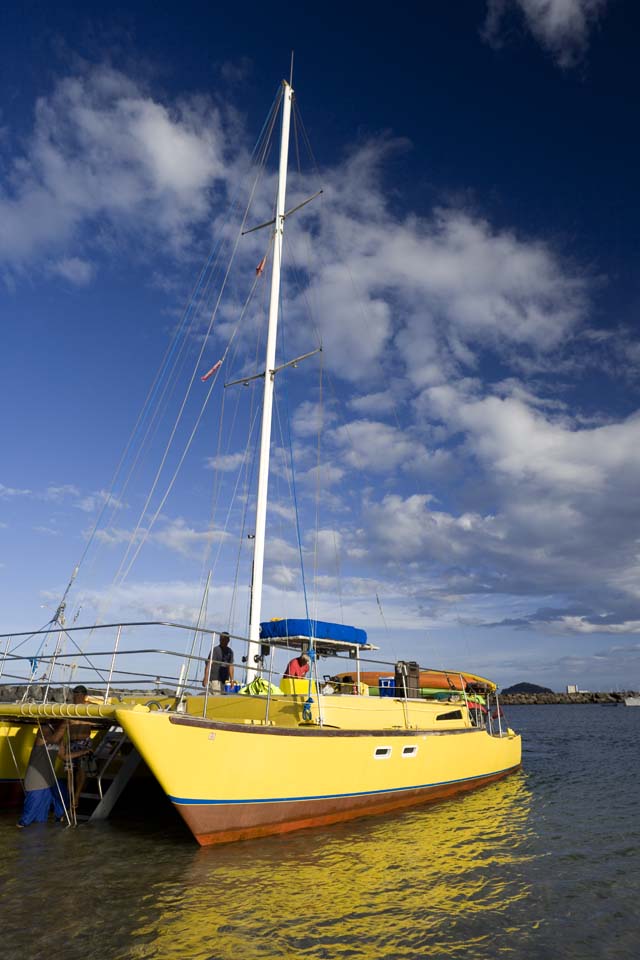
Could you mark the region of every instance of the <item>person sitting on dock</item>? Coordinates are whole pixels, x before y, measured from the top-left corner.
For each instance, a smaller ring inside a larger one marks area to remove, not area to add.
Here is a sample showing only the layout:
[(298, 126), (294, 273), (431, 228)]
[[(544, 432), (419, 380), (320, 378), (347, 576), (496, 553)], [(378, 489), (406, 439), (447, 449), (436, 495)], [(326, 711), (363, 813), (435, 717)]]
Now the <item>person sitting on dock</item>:
[(204, 677), (202, 683), (205, 688), (208, 683), (210, 692), (216, 694), (224, 692), (225, 683), (229, 681), (232, 685), (234, 678), (234, 655), (230, 644), (230, 635), (225, 632), (220, 634), (219, 645), (214, 648), (211, 655), (206, 664)]
[(56, 820), (63, 820), (65, 811), (62, 789), (55, 772), (55, 754), (64, 736), (67, 724), (63, 721), (57, 724), (48, 723), (40, 726), (32, 750), (24, 779), (24, 787), (25, 795), (23, 811), (17, 824), (18, 828), (23, 828), (35, 822), (42, 823), (47, 821), (52, 804)]
[(284, 673), (284, 677), (297, 678), (303, 678), (308, 674), (310, 659), (308, 654), (302, 651), (298, 656), (293, 658), (287, 665)]

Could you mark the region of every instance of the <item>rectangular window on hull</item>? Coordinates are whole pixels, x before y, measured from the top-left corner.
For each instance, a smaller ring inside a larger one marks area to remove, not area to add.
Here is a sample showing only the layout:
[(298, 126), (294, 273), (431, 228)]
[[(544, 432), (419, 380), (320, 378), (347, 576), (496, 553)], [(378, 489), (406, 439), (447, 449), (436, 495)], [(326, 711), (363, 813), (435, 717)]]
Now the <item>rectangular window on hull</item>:
[(374, 758), (379, 759), (387, 758), (391, 756), (391, 747), (377, 747), (374, 753)]
[(412, 757), (416, 755), (418, 750), (417, 746), (404, 746), (402, 750), (402, 757)]
[(461, 710), (455, 710), (447, 713), (441, 714), (436, 716), (436, 720), (451, 720), (462, 719), (462, 714)]

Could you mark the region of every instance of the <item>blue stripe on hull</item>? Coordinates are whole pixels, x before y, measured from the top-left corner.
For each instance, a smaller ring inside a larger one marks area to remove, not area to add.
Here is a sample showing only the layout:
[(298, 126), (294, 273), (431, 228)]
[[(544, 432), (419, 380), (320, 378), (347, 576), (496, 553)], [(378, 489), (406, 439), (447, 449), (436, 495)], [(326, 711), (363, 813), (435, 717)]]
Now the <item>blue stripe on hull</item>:
[(176, 804), (187, 805), (234, 805), (254, 803), (279, 803), (337, 799), (353, 797), (378, 795), (443, 786), (498, 776), (517, 769), (517, 767), (509, 767), (504, 769), (483, 773), (477, 776), (458, 779), (377, 790), (335, 794), (289, 797), (255, 798), (234, 800), (228, 799), (202, 799), (182, 798), (168, 795), (169, 800)]

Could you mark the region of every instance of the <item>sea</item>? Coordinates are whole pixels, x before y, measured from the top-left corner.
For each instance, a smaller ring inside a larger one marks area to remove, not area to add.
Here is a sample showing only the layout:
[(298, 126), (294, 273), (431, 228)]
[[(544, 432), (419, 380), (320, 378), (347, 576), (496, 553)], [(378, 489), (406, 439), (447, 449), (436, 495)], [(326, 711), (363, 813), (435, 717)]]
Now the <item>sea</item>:
[(514, 776), (464, 796), (405, 812), (277, 837), (199, 849), (170, 807), (162, 807), (144, 819), (116, 816), (107, 823), (69, 828), (53, 823), (17, 830), (15, 812), (0, 813), (0, 957), (4, 960), (299, 960), (353, 960), (439, 958), (533, 960), (553, 958), (588, 960), (637, 960), (640, 956), (640, 778), (639, 774), (640, 710), (621, 706), (551, 705), (506, 708), (508, 724), (523, 734), (523, 767)]

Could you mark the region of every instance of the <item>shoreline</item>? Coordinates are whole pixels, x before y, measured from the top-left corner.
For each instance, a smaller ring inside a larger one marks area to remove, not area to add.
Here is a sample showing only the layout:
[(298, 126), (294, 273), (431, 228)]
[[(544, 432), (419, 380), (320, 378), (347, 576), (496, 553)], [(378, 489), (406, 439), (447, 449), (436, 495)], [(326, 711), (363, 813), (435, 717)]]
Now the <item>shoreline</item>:
[(640, 696), (636, 691), (627, 691), (623, 692), (579, 692), (574, 694), (558, 693), (526, 693), (504, 694), (500, 695), (500, 703), (507, 706), (523, 705), (587, 704), (610, 705), (624, 705), (625, 697)]

